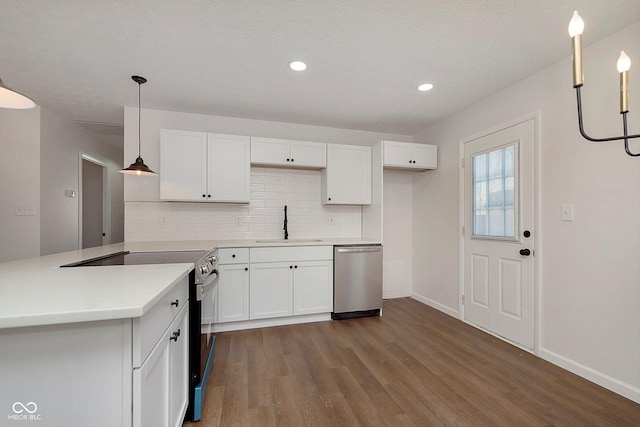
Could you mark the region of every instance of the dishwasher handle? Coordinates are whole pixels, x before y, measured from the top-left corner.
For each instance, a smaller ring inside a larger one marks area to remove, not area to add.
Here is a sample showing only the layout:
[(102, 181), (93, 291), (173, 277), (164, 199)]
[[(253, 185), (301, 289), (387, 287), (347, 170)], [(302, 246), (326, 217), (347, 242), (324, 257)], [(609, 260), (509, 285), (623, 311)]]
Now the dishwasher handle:
[(337, 252), (340, 253), (352, 253), (373, 252), (377, 252), (382, 250), (382, 246), (377, 246), (373, 247), (351, 247), (337, 248)]

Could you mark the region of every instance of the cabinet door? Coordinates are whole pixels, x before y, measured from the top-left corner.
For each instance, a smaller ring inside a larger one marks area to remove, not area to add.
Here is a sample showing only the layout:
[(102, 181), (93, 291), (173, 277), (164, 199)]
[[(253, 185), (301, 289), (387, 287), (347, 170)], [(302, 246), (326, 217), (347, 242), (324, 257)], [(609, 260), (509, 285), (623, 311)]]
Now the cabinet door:
[(250, 289), (250, 319), (258, 319), (288, 316), (292, 315), (292, 291), (293, 263), (283, 262), (265, 263), (251, 264), (250, 271), (251, 278)]
[(411, 167), (412, 165), (411, 145), (407, 143), (388, 141), (384, 141), (383, 160), (384, 166)]
[(327, 166), (322, 175), (322, 204), (343, 204), (366, 205), (371, 204), (371, 147), (327, 144)]
[(437, 145), (417, 144), (412, 144), (413, 159), (415, 162), (412, 167), (415, 167), (425, 169), (433, 169), (437, 168)]
[(279, 165), (290, 165), (290, 144), (288, 140), (286, 140), (271, 138), (251, 137), (251, 163), (254, 164)]
[(169, 427), (169, 409), (170, 383), (171, 379), (170, 372), (171, 368), (170, 361), (170, 330), (168, 328), (141, 367), (133, 370), (133, 427)]
[(326, 168), (326, 144), (306, 141), (290, 141), (291, 166), (295, 167)]
[(208, 176), (207, 185), (209, 198), (207, 200), (222, 202), (234, 202), (249, 203), (250, 153), (250, 138), (245, 136), (214, 134), (208, 134)]
[(249, 318), (249, 277), (248, 264), (234, 264), (232, 265), (219, 265), (220, 277), (217, 287), (217, 296), (216, 300), (217, 308), (217, 323), (221, 323), (248, 320)]
[(171, 375), (170, 388), (170, 427), (181, 427), (183, 423), (187, 408), (188, 400), (189, 372), (189, 351), (188, 338), (189, 334), (188, 325), (188, 303), (176, 318), (169, 330), (171, 338), (177, 333), (174, 340), (170, 340), (170, 371)]
[(333, 262), (329, 261), (306, 261), (294, 263), (293, 293), (294, 297), (293, 314), (299, 315), (331, 312), (333, 308)]
[(206, 133), (168, 130), (162, 129), (161, 134), (160, 154), (161, 158), (160, 179), (160, 199), (164, 200), (187, 201), (201, 201), (207, 199), (207, 137)]

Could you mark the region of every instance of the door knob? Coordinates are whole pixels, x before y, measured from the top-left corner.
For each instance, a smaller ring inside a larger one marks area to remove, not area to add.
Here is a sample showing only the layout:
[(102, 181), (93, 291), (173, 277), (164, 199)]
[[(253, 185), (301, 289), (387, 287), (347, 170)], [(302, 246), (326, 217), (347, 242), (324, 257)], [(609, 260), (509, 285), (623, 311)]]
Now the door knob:
[(524, 256), (528, 256), (531, 255), (531, 251), (528, 249), (522, 249), (519, 251), (520, 255)]

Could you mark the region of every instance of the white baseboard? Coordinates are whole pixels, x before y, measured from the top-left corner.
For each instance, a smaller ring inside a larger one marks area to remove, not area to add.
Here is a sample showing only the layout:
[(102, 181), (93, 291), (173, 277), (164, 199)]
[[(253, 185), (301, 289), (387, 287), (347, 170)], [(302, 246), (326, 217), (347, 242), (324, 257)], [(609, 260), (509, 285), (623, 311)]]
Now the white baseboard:
[(640, 403), (640, 388), (622, 382), (607, 375), (585, 366), (565, 357), (548, 350), (540, 348), (538, 356), (577, 375), (601, 386), (625, 397), (637, 403)]
[(267, 327), (287, 325), (307, 323), (331, 320), (331, 313), (322, 313), (320, 314), (306, 315), (286, 317), (254, 320), (233, 322), (214, 324), (213, 331), (216, 332), (222, 332), (242, 330)]
[(456, 318), (459, 318), (459, 312), (444, 305), (421, 295), (416, 293), (412, 293), (411, 297), (416, 300), (420, 302), (436, 309)]
[(396, 298), (411, 297), (411, 291), (409, 290), (385, 290), (387, 291), (383, 291), (383, 299), (391, 299)]

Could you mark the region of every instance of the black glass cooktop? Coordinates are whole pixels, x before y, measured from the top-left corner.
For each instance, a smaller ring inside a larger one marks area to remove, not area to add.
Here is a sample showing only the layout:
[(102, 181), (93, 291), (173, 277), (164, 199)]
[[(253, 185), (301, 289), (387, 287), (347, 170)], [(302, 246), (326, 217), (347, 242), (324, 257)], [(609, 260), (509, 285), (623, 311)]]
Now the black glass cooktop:
[(207, 254), (207, 251), (186, 251), (164, 252), (132, 252), (125, 251), (64, 265), (60, 267), (100, 266), (129, 265), (154, 264), (183, 263), (195, 263)]

